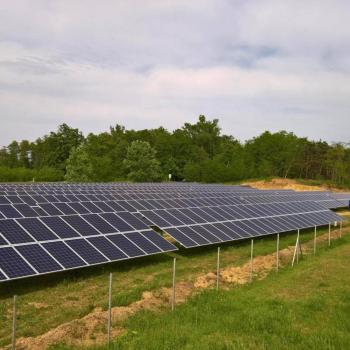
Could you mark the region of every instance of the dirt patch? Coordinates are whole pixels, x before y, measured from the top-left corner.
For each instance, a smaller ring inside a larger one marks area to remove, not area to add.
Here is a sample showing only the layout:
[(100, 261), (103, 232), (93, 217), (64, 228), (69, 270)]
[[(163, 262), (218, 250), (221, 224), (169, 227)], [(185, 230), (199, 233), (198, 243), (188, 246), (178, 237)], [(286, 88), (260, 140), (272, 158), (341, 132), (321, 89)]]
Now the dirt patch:
[[(97, 308), (83, 318), (74, 320), (63, 324), (37, 337), (18, 338), (17, 343), (17, 350), (43, 350), (57, 343), (63, 343), (84, 348), (86, 347), (104, 344), (107, 340), (107, 311), (103, 311), (102, 308)], [(113, 328), (112, 337), (117, 337), (127, 331), (121, 325), (122, 322), (140, 310), (147, 310), (156, 311), (162, 308), (170, 305), (172, 296), (172, 288), (162, 288), (155, 291), (144, 291), (141, 299), (126, 306), (116, 307), (112, 308), (112, 314)], [(204, 289), (213, 287), (216, 283), (216, 273), (210, 272), (197, 278), (194, 283), (181, 281), (176, 284), (176, 304), (184, 303), (188, 298)], [(242, 285), (248, 283), (250, 279), (250, 262), (240, 266), (223, 268), (220, 272), (220, 284), (224, 288), (228, 288), (233, 285)], [(276, 253), (254, 257), (253, 262), (253, 279), (264, 279), (270, 272), (276, 268)], [(280, 265), (281, 267), (290, 262), (294, 252), (294, 246), (291, 246), (279, 251)], [(303, 244), (302, 249), (303, 254), (311, 254), (313, 251), (313, 241)], [(317, 237), (318, 242), (328, 240), (328, 233)], [(339, 230), (332, 230), (332, 239), (339, 237)], [(35, 307), (44, 307), (38, 303), (31, 303)], [(10, 349), (9, 346), (4, 349)]]
[(50, 306), (46, 303), (35, 302), (31, 302), (27, 304), (31, 306), (32, 306), (36, 309), (44, 309), (49, 307)]
[(296, 191), (329, 191), (330, 189), (329, 187), (325, 186), (316, 186), (300, 184), (295, 180), (290, 179), (274, 178), (274, 179), (266, 181), (265, 180), (248, 182), (241, 184), (244, 185), (248, 185), (254, 188), (261, 189), (288, 189)]

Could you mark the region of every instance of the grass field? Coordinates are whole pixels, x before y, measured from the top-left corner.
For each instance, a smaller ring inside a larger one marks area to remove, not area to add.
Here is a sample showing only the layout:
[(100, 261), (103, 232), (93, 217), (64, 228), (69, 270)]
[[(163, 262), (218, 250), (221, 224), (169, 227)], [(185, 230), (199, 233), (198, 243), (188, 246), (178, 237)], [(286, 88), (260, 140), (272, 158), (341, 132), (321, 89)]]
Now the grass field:
[[(177, 279), (183, 281), (192, 281), (198, 276), (215, 270), (216, 251), (214, 247), (189, 250), (181, 250), (175, 254), (157, 256), (98, 267), (85, 269), (8, 283), (0, 284), (0, 347), (9, 344), (11, 339), (11, 324), (12, 294), (18, 294), (18, 337), (35, 337), (65, 322), (80, 318), (99, 307), (107, 308), (108, 282), (109, 271), (114, 273), (113, 292), (113, 306), (126, 305), (141, 298), (142, 292), (171, 286), (171, 265), (173, 256), (177, 256)], [(230, 292), (221, 292), (213, 299), (213, 292), (207, 292), (182, 306), (172, 315), (165, 312), (156, 317), (151, 313), (138, 313), (125, 324), (129, 331), (127, 335), (120, 338), (115, 345), (116, 349), (138, 348), (140, 344), (151, 339), (154, 346), (148, 348), (189, 348), (198, 348), (191, 334), (190, 326), (187, 332), (183, 332), (182, 325), (193, 322), (201, 323), (204, 317), (210, 316), (216, 309), (221, 311), (216, 317), (221, 317), (225, 320), (231, 313), (223, 312), (221, 306), (214, 304), (218, 301), (236, 310), (237, 322), (242, 321), (240, 313), (240, 304), (233, 303), (234, 299), (241, 298), (244, 307), (243, 297), (247, 292), (252, 293), (252, 300), (255, 300), (253, 289), (270, 282), (259, 282), (250, 287), (243, 288)], [(250, 253), (250, 241), (243, 242), (229, 245), (222, 245), (221, 266), (239, 266), (248, 261)], [(255, 255), (264, 255), (275, 251), (276, 238), (272, 236), (255, 240)], [(295, 233), (281, 235), (280, 248), (282, 249), (295, 243)], [(203, 325), (192, 333), (199, 335), (202, 331), (202, 338), (207, 339), (207, 331), (214, 334), (219, 331), (209, 327), (217, 327), (209, 324)], [(338, 249), (343, 249), (349, 243), (347, 237), (334, 242), (335, 248), (325, 252), (325, 254), (335, 254)], [(277, 276), (280, 281), (270, 277), (278, 283), (295, 278), (287, 276), (297, 272), (288, 270)], [(303, 231), (302, 242), (308, 241), (314, 236), (312, 231)], [(229, 348), (236, 346), (231, 338), (219, 332), (218, 337), (227, 338)], [(198, 311), (195, 320), (191, 319), (191, 308), (201, 309), (203, 305), (203, 311)], [(162, 343), (168, 332), (173, 333), (169, 344)], [(322, 258), (323, 252), (317, 259), (303, 263), (303, 265), (314, 264)], [(180, 328), (176, 325), (182, 312), (184, 320)], [(210, 298), (213, 302), (213, 306), (204, 306)], [(152, 327), (147, 326), (153, 322), (156, 332), (152, 332)], [(261, 295), (261, 303), (270, 292), (266, 291), (267, 295)], [(222, 344), (218, 349), (225, 349), (226, 344)], [(59, 344), (56, 349), (68, 347)], [(230, 303), (229, 297), (237, 294)], [(213, 318), (214, 323), (219, 324), (218, 319)], [(223, 323), (223, 332), (228, 331)], [(326, 249), (324, 243), (321, 249)]]
[[(350, 259), (350, 236), (335, 242), (332, 249), (322, 251), (318, 256), (305, 259), (295, 269), (289, 268), (278, 274), (272, 274), (264, 280), (228, 291), (207, 290), (176, 309), (174, 313), (164, 312), (156, 316), (151, 312), (142, 312), (129, 319), (124, 323), (129, 332), (113, 343), (112, 349), (255, 349), (350, 349), (350, 343)], [(107, 348), (100, 346), (99, 350)]]

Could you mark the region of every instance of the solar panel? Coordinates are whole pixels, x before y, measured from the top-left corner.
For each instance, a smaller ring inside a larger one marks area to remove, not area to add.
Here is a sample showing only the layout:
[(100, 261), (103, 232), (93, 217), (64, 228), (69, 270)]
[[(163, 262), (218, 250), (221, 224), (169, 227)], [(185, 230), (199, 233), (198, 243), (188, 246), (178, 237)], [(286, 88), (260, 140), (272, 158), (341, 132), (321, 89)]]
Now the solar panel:
[(66, 238), (70, 238), (79, 237), (79, 234), (71, 227), (59, 217), (43, 217), (39, 219), (46, 225), (58, 236), (63, 239)]
[(17, 219), (17, 223), (18, 223), (33, 237), (38, 241), (44, 241), (53, 240), (58, 238), (51, 230), (38, 219), (36, 218), (20, 218), (22, 219)]
[(39, 244), (31, 244), (27, 245), (21, 245), (16, 247), (16, 249), (26, 260), (26, 261), (30, 263), (32, 267), (34, 267), (37, 272), (41, 273), (45, 273), (49, 272), (62, 270), (62, 268)]
[(53, 242), (43, 243), (43, 247), (62, 265), (67, 269), (81, 267), (86, 265), (86, 263), (63, 242), (61, 241), (56, 241), (58, 242)]
[(6, 205), (6, 204), (4, 205), (0, 205), (0, 213), (1, 213), (7, 218), (18, 218), (23, 216), (11, 205)]
[(26, 262), (12, 247), (4, 247), (0, 249), (0, 268), (10, 279), (17, 278), (27, 276), (35, 275), (36, 273)]
[(83, 236), (96, 235), (100, 234), (100, 232), (99, 232), (79, 215), (72, 215), (68, 216), (62, 216), (61, 218), (65, 221)]
[(2, 219), (4, 220), (0, 220), (0, 232), (4, 238), (12, 244), (26, 243), (35, 241), (34, 240), (31, 236), (30, 236), (12, 219)]
[(156, 226), (165, 231), (179, 243), (188, 248), (250, 238), (319, 225), (342, 220), (339, 216), (327, 209), (337, 207), (350, 198), (349, 194), (337, 195), (330, 192), (303, 192), (266, 190), (262, 191), (243, 186), (210, 185), (187, 183), (141, 184), (116, 183), (106, 184), (56, 184), (0, 184), (0, 250), (0, 257), (9, 255), (11, 261), (18, 262), (19, 271), (12, 271), (3, 257), (0, 267), (0, 281), (5, 280), (133, 258), (147, 255), (176, 250), (176, 247), (150, 228)]
[(134, 229), (128, 224), (114, 213), (105, 213), (100, 215), (103, 219), (114, 227), (118, 231), (122, 232), (133, 231)]
[(82, 216), (87, 222), (93, 226), (100, 232), (104, 234), (113, 233), (117, 232), (117, 230), (101, 217), (99, 215), (95, 214), (87, 214)]
[(110, 240), (119, 248), (126, 254), (130, 257), (136, 257), (146, 255), (146, 253), (139, 248), (133, 243), (123, 235), (119, 234), (115, 234), (117, 235), (109, 235), (108, 238)]
[(84, 239), (74, 239), (72, 240), (67, 240), (66, 243), (67, 244), (79, 255), (88, 263), (91, 264), (96, 264), (108, 261), (109, 260), (105, 257), (96, 249)]
[(93, 237), (87, 239), (96, 249), (103, 253), (106, 257), (112, 261), (116, 261), (126, 259), (128, 258), (128, 256), (108, 239), (104, 237)]

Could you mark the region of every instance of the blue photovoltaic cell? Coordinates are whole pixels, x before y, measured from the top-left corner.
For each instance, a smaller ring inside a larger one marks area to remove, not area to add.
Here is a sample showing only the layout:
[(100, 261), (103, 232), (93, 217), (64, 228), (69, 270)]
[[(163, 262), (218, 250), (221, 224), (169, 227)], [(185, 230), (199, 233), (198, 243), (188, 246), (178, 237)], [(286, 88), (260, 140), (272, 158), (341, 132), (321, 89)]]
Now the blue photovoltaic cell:
[[(223, 226), (227, 227), (231, 232), (231, 234), (230, 234), (233, 240), (234, 239), (247, 238), (252, 236), (251, 232), (248, 232), (246, 226), (242, 225), (242, 222), (238, 221), (236, 222), (232, 222), (226, 223)], [(220, 225), (215, 225), (218, 226)]]
[(130, 257), (133, 257), (145, 255), (145, 253), (141, 250), (134, 244), (127, 239), (124, 235), (118, 234), (116, 235), (111, 235), (107, 236), (112, 242)]
[(109, 206), (116, 212), (125, 211), (125, 209), (115, 201), (110, 201), (106, 202), (108, 206)]
[(0, 280), (6, 280), (6, 278), (4, 274), (3, 273), (2, 274), (0, 270)]
[(70, 216), (62, 216), (63, 221), (64, 220), (69, 224), (77, 231), (82, 235), (85, 236), (96, 235), (100, 234), (97, 230), (88, 223), (81, 217), (77, 215), (74, 215)]
[(102, 218), (99, 215), (95, 214), (85, 214), (87, 215), (82, 215), (82, 217), (103, 234), (114, 233), (118, 232), (116, 229), (109, 224)]
[(24, 203), (20, 197), (15, 195), (16, 196), (11, 195), (13, 196), (7, 196), (7, 198), (11, 203), (15, 204), (19, 204)]
[(35, 241), (12, 219), (3, 219), (5, 220), (0, 220), (0, 232), (10, 243), (14, 244), (31, 242)]
[(81, 204), (77, 202), (72, 202), (67, 204), (74, 209), (77, 213), (82, 214), (90, 213), (90, 211)]
[(80, 267), (86, 265), (84, 261), (76, 254), (61, 241), (56, 241), (58, 242), (54, 242), (44, 243), (43, 246), (51, 255), (55, 257), (55, 259), (59, 261), (65, 268), (69, 268)]
[(205, 245), (209, 243), (211, 243), (210, 242), (200, 235), (191, 229), (191, 228), (187, 226), (185, 227), (180, 227), (179, 230), (183, 233), (189, 237), (194, 241), (200, 245)]
[(37, 214), (37, 216), (46, 216), (48, 215), (42, 208), (38, 207), (32, 207), (32, 208)]
[(85, 240), (83, 239), (75, 239), (73, 240), (67, 240), (66, 243), (67, 244), (79, 255), (88, 263), (91, 264), (95, 264), (104, 262), (108, 261), (104, 256)]
[(2, 238), (0, 234), (0, 246), (7, 245), (8, 245), (8, 244), (3, 237)]
[(66, 215), (76, 214), (77, 212), (66, 203), (62, 203), (62, 202), (60, 203), (54, 203), (55, 206), (62, 212)]
[(147, 237), (149, 239), (160, 248), (164, 251), (172, 251), (177, 250), (176, 246), (169, 242), (164, 238), (154, 231), (152, 230), (146, 230), (148, 231), (143, 231), (141, 232), (143, 236)]
[(57, 208), (52, 204), (50, 203), (43, 203), (45, 204), (40, 204), (40, 207), (44, 210), (50, 215), (54, 215), (52, 216), (58, 215), (62, 215), (63, 213)]
[(135, 216), (132, 214), (128, 212), (119, 212), (116, 215), (123, 219), (126, 222), (137, 230), (149, 229), (149, 227)]
[(17, 219), (17, 222), (22, 226), (38, 241), (45, 241), (58, 239), (58, 237), (51, 232), (39, 219), (35, 218), (23, 218), (21, 219)]
[(36, 273), (20, 256), (12, 247), (5, 247), (0, 249), (0, 267), (5, 274), (10, 278), (16, 278), (33, 275)]
[(205, 219), (195, 213), (192, 209), (184, 208), (182, 209), (178, 209), (180, 212), (188, 217), (193, 221), (196, 223), (205, 223), (206, 221)]
[(60, 202), (68, 202), (68, 199), (63, 195), (59, 194), (55, 194), (55, 196), (58, 200)]
[(139, 213), (149, 220), (155, 225), (159, 226), (160, 227), (167, 227), (172, 226), (171, 224), (162, 218), (152, 211), (143, 211)]
[(129, 257), (125, 254), (105, 237), (92, 237), (87, 239), (90, 243), (111, 260), (116, 261), (116, 260), (120, 260), (128, 258)]
[(153, 254), (162, 251), (157, 246), (152, 243), (138, 232), (129, 232), (131, 233), (126, 233), (124, 236), (126, 237), (148, 254)]
[(17, 246), (16, 249), (31, 265), (33, 267), (40, 273), (44, 273), (49, 272), (62, 270), (61, 266), (41, 247), (37, 244), (31, 244), (29, 245), (25, 245)]
[(104, 212), (113, 212), (114, 210), (105, 203), (100, 201), (96, 202), (93, 203), (98, 207)]
[(211, 233), (206, 230), (203, 226), (199, 225), (194, 225), (196, 226), (191, 226), (192, 231), (193, 230), (202, 236), (210, 242), (214, 244), (217, 243), (221, 242), (221, 238), (220, 240), (218, 237)]
[(207, 225), (203, 225), (207, 230), (219, 238), (223, 241), (228, 241), (232, 240), (231, 237), (226, 234), (214, 226), (215, 225), (209, 224), (205, 224)]
[(6, 218), (5, 217), (1, 212), (0, 214), (0, 219)]
[(129, 203), (123, 200), (120, 201), (118, 201), (118, 204), (122, 206), (124, 209), (125, 210), (130, 212), (134, 212), (137, 210), (129, 204), (127, 204)]
[(187, 225), (194, 224), (197, 223), (186, 215), (181, 212), (177, 209), (167, 209), (168, 213), (169, 213), (177, 218), (182, 221), (182, 222)]
[(44, 195), (44, 197), (49, 203), (58, 202), (60, 201), (53, 195)]
[(178, 218), (174, 216), (169, 213), (165, 210), (156, 210), (155, 213), (167, 222), (168, 222), (173, 226), (183, 225), (184, 223), (177, 219)]
[(20, 197), (23, 201), (25, 203), (31, 206), (36, 205), (36, 203), (34, 199), (30, 196), (26, 195), (21, 195)]
[(99, 215), (105, 219), (105, 220), (119, 231), (122, 232), (133, 231), (134, 229), (123, 220), (117, 216), (113, 213), (104, 213)]
[(97, 207), (94, 203), (90, 202), (81, 202), (81, 204), (85, 207), (92, 213), (101, 213), (102, 211), (101, 209)]
[(15, 208), (10, 205), (0, 205), (0, 212), (7, 218), (18, 218), (23, 216), (15, 209)]
[(45, 203), (48, 201), (41, 195), (32, 195), (32, 197), (36, 203)]
[(176, 228), (169, 228), (165, 231), (182, 245), (187, 248), (195, 247), (199, 245), (198, 244)]
[(26, 204), (14, 204), (13, 206), (25, 217), (37, 217), (38, 215), (31, 207)]
[(5, 196), (1, 195), (0, 196), (0, 204), (10, 204), (10, 202)]
[(62, 217), (41, 217), (40, 220), (44, 223), (54, 232), (61, 238), (67, 238), (80, 237), (78, 233), (74, 230), (65, 222), (60, 218)]

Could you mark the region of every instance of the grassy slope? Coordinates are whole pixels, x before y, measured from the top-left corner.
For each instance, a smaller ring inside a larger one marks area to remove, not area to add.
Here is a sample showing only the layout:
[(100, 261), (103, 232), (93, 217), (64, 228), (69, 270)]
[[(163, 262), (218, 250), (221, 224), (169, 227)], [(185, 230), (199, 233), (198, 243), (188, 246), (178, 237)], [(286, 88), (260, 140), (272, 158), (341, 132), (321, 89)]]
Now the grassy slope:
[(333, 243), (332, 249), (326, 249), (315, 257), (309, 257), (294, 269), (286, 268), (279, 274), (272, 274), (265, 280), (256, 282), (251, 285), (217, 293), (213, 290), (209, 290), (193, 298), (188, 302), (178, 307), (175, 313), (164, 312), (156, 316), (151, 312), (142, 312), (127, 320), (125, 324), (129, 331), (126, 335), (119, 338), (111, 348), (120, 350), (133, 349), (242, 349), (301, 349), (350, 349), (350, 273), (350, 237), (347, 236)]
[[(0, 284), (0, 346), (10, 343), (11, 323), (12, 295), (17, 293), (19, 316), (17, 337), (39, 335), (65, 322), (84, 316), (96, 307), (106, 308), (107, 304), (108, 284), (108, 275), (110, 271), (114, 272), (113, 294), (114, 292), (113, 306), (120, 305), (125, 305), (140, 298), (142, 291), (152, 290), (171, 285), (171, 258), (174, 254), (170, 256), (164, 255), (112, 264), (101, 267), (89, 268), (14, 282)], [(216, 256), (216, 247), (210, 247), (201, 249), (183, 250), (176, 254), (178, 259), (177, 268), (177, 279), (194, 281), (196, 276), (215, 270)], [(249, 240), (231, 245), (222, 245), (221, 263), (222, 267), (235, 265), (240, 266), (249, 259), (250, 249)], [(255, 244), (255, 255), (263, 255), (275, 251), (275, 236), (258, 239)], [(295, 234), (281, 235), (281, 249), (295, 243)], [(312, 231), (303, 233), (302, 239), (306, 241), (312, 238)], [(44, 307), (39, 309), (32, 303), (42, 303)]]

